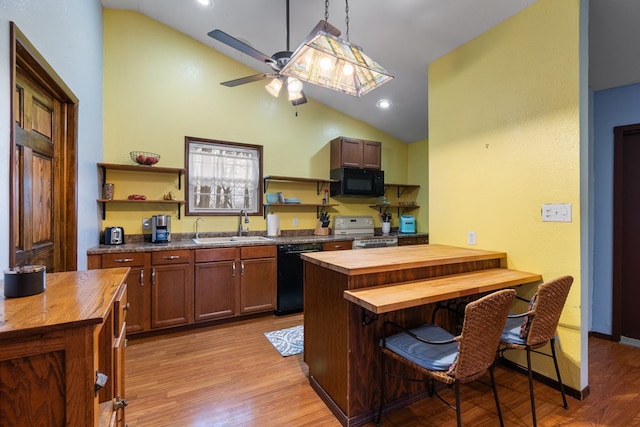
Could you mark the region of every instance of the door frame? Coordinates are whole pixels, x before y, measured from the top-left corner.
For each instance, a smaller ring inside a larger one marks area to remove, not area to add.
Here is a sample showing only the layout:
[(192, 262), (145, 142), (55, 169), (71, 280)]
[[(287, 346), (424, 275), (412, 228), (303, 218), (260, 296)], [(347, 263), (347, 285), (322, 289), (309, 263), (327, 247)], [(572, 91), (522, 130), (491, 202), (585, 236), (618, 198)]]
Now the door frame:
[(612, 334), (611, 339), (616, 342), (620, 342), (622, 331), (622, 299), (623, 295), (622, 264), (622, 259), (624, 231), (622, 222), (623, 216), (623, 160), (624, 156), (623, 147), (624, 139), (626, 135), (634, 133), (640, 133), (640, 124), (629, 125), (614, 127), (613, 183), (613, 233), (612, 276)]
[(77, 155), (78, 99), (57, 73), (20, 30), (14, 22), (10, 22), (10, 107), (10, 148), (9, 187), (10, 203), (9, 228), (9, 267), (16, 267), (16, 249), (15, 228), (20, 226), (15, 217), (13, 204), (16, 188), (14, 183), (16, 158), (15, 153), (15, 133), (16, 121), (15, 114), (16, 73), (18, 68), (62, 104), (60, 113), (64, 118), (64, 125), (61, 131), (62, 137), (58, 158), (54, 159), (54, 189), (58, 202), (55, 213), (54, 236), (56, 236), (56, 255), (54, 262), (58, 271), (72, 271), (77, 269)]

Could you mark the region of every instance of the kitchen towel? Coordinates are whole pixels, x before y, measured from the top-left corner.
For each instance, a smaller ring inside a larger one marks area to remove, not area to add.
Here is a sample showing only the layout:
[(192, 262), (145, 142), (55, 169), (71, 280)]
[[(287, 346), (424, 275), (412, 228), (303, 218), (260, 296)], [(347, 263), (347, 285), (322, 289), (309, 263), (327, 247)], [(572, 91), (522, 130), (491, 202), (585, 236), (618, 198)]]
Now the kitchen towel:
[(268, 214), (267, 217), (267, 235), (270, 236), (279, 236), (280, 234), (280, 227), (279, 216), (275, 214)]

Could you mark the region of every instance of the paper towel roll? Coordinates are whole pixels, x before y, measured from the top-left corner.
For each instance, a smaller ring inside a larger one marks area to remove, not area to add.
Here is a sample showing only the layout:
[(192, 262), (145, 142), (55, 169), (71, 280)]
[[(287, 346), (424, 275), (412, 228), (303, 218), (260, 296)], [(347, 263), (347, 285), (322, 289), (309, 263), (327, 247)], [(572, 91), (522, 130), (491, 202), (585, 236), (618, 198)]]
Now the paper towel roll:
[(275, 214), (268, 214), (267, 217), (267, 235), (270, 236), (279, 236), (280, 234), (280, 229), (279, 216)]

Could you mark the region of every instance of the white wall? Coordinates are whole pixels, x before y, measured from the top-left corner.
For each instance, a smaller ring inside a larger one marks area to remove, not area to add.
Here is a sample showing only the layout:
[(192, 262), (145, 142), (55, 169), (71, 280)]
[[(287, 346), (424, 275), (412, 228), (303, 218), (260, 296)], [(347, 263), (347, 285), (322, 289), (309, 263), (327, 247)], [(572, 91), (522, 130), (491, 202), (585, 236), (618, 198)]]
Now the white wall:
[(10, 144), (10, 109), (9, 98), (10, 78), (9, 55), (9, 22), (13, 21), (64, 81), (79, 100), (78, 155), (78, 270), (86, 269), (86, 250), (96, 244), (99, 231), (100, 218), (96, 198), (98, 184), (96, 163), (102, 161), (103, 150), (102, 99), (103, 61), (103, 31), (102, 8), (98, 0), (0, 0), (0, 85), (3, 89), (0, 93), (0, 171), (0, 219), (0, 269), (7, 269), (9, 261), (9, 166)]

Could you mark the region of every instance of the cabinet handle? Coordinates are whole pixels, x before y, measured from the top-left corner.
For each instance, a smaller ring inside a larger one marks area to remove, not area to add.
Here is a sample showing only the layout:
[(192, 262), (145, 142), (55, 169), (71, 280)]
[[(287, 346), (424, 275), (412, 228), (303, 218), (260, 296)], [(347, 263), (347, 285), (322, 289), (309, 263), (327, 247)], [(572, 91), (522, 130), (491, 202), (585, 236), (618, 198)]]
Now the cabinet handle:
[(151, 279), (151, 284), (154, 285), (155, 285), (156, 271), (156, 269), (154, 268), (152, 268)]
[(172, 255), (170, 256), (163, 256), (163, 259), (168, 260), (173, 260), (178, 259), (181, 257), (176, 255)]
[(140, 286), (144, 286), (144, 269), (140, 269), (139, 282)]
[(118, 263), (124, 263), (133, 262), (133, 258), (122, 258), (120, 259), (115, 259), (114, 261)]
[(241, 261), (241, 276), (244, 276), (244, 263), (245, 262)]
[(127, 302), (124, 307), (124, 310), (129, 310), (130, 308), (130, 304), (131, 303)]
[(232, 264), (232, 277), (235, 277), (236, 271), (236, 265), (235, 260)]
[(114, 410), (124, 409), (128, 404), (126, 400), (127, 399), (123, 399), (118, 396), (118, 397), (113, 399), (113, 404)]

